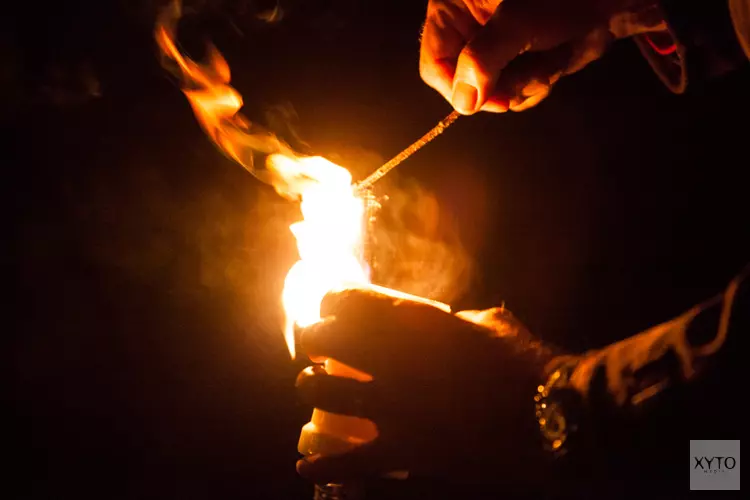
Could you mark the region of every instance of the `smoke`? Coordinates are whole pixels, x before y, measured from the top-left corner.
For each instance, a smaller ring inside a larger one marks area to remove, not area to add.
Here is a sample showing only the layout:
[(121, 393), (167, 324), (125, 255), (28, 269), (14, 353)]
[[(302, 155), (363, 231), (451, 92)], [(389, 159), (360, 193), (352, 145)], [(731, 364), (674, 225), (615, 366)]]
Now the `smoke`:
[(267, 23), (276, 23), (280, 21), (285, 17), (286, 13), (279, 0), (272, 2), (273, 6), (268, 7), (261, 10), (255, 14), (256, 18)]
[(449, 304), (464, 293), (469, 285), (472, 273), (472, 261), (459, 240), (457, 229), (448, 214), (442, 211), (434, 194), (426, 190), (413, 180), (405, 178), (399, 185), (391, 184), (387, 190), (388, 196), (383, 202), (371, 231), (371, 254), (375, 282), (384, 286)]
[[(404, 176), (396, 169), (374, 185), (375, 196), (380, 206), (375, 212), (375, 220), (369, 229), (367, 245), (369, 263), (372, 269), (372, 280), (375, 284), (450, 304), (465, 293), (473, 277), (474, 263), (468, 251), (461, 241), (457, 225), (450, 213), (441, 206), (435, 194), (427, 189), (415, 179)], [(381, 156), (363, 149), (336, 144), (332, 153), (325, 155), (334, 162), (345, 165), (355, 179), (362, 180), (387, 160)]]
[(299, 133), (297, 126), (299, 122), (298, 114), (290, 102), (280, 103), (266, 106), (264, 111), (265, 121), (270, 130), (296, 151), (302, 154), (312, 154), (312, 149), (309, 143), (304, 140)]

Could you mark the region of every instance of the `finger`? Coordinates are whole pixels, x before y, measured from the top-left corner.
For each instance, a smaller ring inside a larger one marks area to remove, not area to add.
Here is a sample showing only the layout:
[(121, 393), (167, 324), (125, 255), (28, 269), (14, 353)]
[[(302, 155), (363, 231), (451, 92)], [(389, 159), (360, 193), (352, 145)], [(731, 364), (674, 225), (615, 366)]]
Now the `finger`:
[(373, 405), (372, 388), (372, 382), (362, 382), (349, 378), (332, 376), (314, 369), (314, 367), (308, 367), (297, 376), (296, 386), (299, 396), (306, 404), (329, 412), (365, 418), (373, 418), (371, 411)]
[(538, 104), (549, 95), (550, 91), (550, 87), (546, 86), (540, 88), (541, 90), (534, 94), (530, 96), (525, 96), (516, 102), (512, 101), (509, 109), (512, 111), (517, 112), (523, 111), (532, 108)]
[(573, 54), (573, 48), (571, 44), (563, 44), (553, 49), (541, 52), (530, 52), (520, 55), (507, 66), (498, 80), (495, 90), (497, 94), (509, 95), (513, 97), (523, 95), (524, 88), (532, 82), (541, 82), (545, 84), (554, 84), (570, 65)]
[(509, 97), (509, 109), (515, 112), (527, 110), (535, 106), (548, 96), (555, 83), (563, 76), (577, 72), (603, 55), (611, 43), (612, 37), (606, 30), (596, 30), (585, 37), (542, 52), (531, 52), (523, 54), (510, 63), (502, 73), (497, 83), (494, 96)]
[(449, 101), (451, 96), (453, 77), (458, 57), (462, 49), (474, 35), (480, 26), (476, 20), (469, 11), (465, 4), (448, 2), (429, 2), (426, 19), (423, 28), (420, 44), (420, 75), (425, 82), (444, 96)]
[(376, 341), (378, 332), (372, 321), (345, 321), (335, 318), (328, 318), (323, 321), (301, 330), (300, 341), (301, 350), (312, 360), (319, 360), (325, 358), (332, 358), (355, 369), (373, 375), (377, 370), (377, 364), (384, 356), (378, 356), (376, 351), (373, 347), (373, 341)]
[(481, 108), (491, 95), (501, 71), (520, 53), (529, 45), (529, 35), (517, 23), (513, 11), (508, 10), (502, 2), (488, 22), (463, 49), (458, 58), (452, 88), (451, 102), (456, 110), (464, 114), (472, 114)]
[(312, 358), (324, 357), (333, 358), (353, 367), (372, 374), (379, 361), (383, 359), (381, 345), (389, 332), (399, 324), (397, 310), (394, 306), (397, 299), (388, 295), (363, 288), (349, 289), (328, 293), (321, 302), (321, 315), (324, 320), (301, 330), (299, 340), (302, 351)]
[(503, 113), (509, 111), (510, 100), (506, 96), (495, 94), (490, 96), (481, 107), (480, 110), (481, 111), (496, 113)]
[(507, 99), (509, 109), (513, 111), (520, 111), (528, 109), (536, 105), (549, 95), (552, 87), (567, 70), (571, 62), (573, 51), (571, 44), (565, 44), (547, 51), (524, 53), (512, 61), (501, 74), (496, 85), (492, 98)]
[(352, 342), (348, 339), (348, 335), (344, 328), (341, 327), (341, 321), (329, 316), (322, 321), (300, 330), (299, 341), (300, 348), (309, 358), (315, 362), (328, 358), (333, 358), (347, 364), (352, 364), (351, 354)]
[(583, 38), (572, 43), (572, 53), (569, 63), (564, 74), (568, 75), (579, 71), (592, 62), (602, 57), (614, 40), (614, 36), (606, 28), (593, 31)]
[(394, 298), (384, 294), (376, 292), (365, 287), (351, 288), (329, 292), (321, 302), (320, 313), (322, 317), (333, 316), (342, 320), (357, 319), (359, 323), (367, 319), (376, 319), (388, 314), (394, 304)]
[(393, 470), (398, 470), (402, 468), (399, 464), (390, 463), (389, 455), (381, 444), (381, 439), (376, 439), (372, 442), (363, 444), (344, 454), (331, 456), (313, 455), (297, 461), (297, 472), (305, 478), (318, 484), (341, 483), (357, 480), (380, 477)]
[(453, 77), (455, 73), (455, 61), (429, 59), (420, 57), (420, 76), (425, 83), (439, 93), (449, 102), (451, 102)]

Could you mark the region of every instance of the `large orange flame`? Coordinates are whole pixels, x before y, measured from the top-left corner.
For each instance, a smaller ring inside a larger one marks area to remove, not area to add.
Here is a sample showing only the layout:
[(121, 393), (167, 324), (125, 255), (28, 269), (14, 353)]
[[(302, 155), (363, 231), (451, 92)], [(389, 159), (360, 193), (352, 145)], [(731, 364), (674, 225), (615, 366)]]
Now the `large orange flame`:
[[(163, 58), (162, 65), (180, 79), (182, 91), (186, 95), (201, 126), (222, 152), (262, 181), (273, 186), (282, 196), (297, 200), (308, 184), (317, 182), (308, 170), (309, 164), (297, 164), (293, 162), (274, 163), (266, 160), (272, 155), (280, 155), (290, 158), (298, 157), (289, 146), (273, 134), (262, 127), (251, 122), (239, 112), (243, 104), (242, 96), (230, 85), (231, 73), (227, 62), (214, 46), (209, 46), (208, 62), (204, 64), (194, 61), (181, 53), (175, 41), (176, 26), (181, 16), (181, 2), (176, 0), (163, 11), (156, 26), (155, 37)], [(265, 161), (260, 165), (256, 165), (256, 156)]]
[[(260, 179), (274, 187), (284, 197), (300, 200), (303, 219), (290, 227), (297, 241), (300, 258), (287, 275), (281, 300), (287, 317), (285, 337), (291, 356), (295, 357), (294, 326), (310, 326), (320, 320), (319, 310), (322, 297), (332, 289), (347, 286), (360, 286), (368, 283), (368, 275), (361, 259), (365, 200), (354, 192), (350, 172), (321, 157), (302, 157), (271, 133), (251, 123), (239, 113), (243, 103), (241, 95), (230, 85), (230, 70), (225, 60), (215, 48), (211, 47), (208, 64), (200, 64), (183, 55), (176, 46), (174, 32), (181, 13), (181, 3), (176, 1), (163, 13), (157, 26), (155, 36), (169, 69), (181, 78), (182, 90), (188, 99), (201, 126), (222, 152)], [(257, 167), (253, 159), (257, 156), (265, 156), (264, 166)]]
[[(155, 36), (164, 58), (164, 65), (181, 79), (182, 90), (188, 99), (200, 124), (221, 151), (261, 180), (271, 185), (284, 197), (300, 201), (303, 220), (292, 225), (290, 229), (296, 238), (300, 259), (290, 270), (285, 280), (282, 301), (286, 317), (285, 337), (291, 356), (295, 356), (294, 328), (308, 326), (320, 320), (320, 303), (325, 294), (334, 289), (370, 286), (367, 267), (362, 258), (366, 201), (352, 183), (351, 175), (346, 169), (320, 157), (300, 157), (286, 144), (271, 133), (250, 122), (238, 112), (243, 104), (241, 95), (231, 86), (229, 66), (217, 50), (211, 46), (208, 64), (200, 64), (183, 55), (176, 46), (174, 33), (181, 14), (181, 2), (175, 1), (162, 14), (156, 28)], [(426, 300), (389, 290), (380, 289), (395, 295), (416, 300)], [(265, 157), (263, 165), (257, 166), (254, 160), (259, 155)], [(448, 310), (446, 305), (427, 301)]]

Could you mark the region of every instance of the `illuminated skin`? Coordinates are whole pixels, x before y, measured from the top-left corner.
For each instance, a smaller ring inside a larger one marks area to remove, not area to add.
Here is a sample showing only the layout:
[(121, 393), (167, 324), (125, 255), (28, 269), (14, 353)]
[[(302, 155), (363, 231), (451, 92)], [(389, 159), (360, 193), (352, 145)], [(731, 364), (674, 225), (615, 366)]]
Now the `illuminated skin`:
[[(381, 475), (403, 470), (414, 476), (439, 475), (477, 480), (493, 476), (492, 470), (511, 471), (532, 459), (536, 451), (527, 445), (535, 436), (536, 422), (528, 416), (528, 403), (550, 354), (533, 341), (525, 328), (505, 309), (451, 313), (430, 305), (366, 290), (349, 290), (327, 295), (321, 307), (323, 321), (303, 330), (300, 341), (304, 352), (312, 358), (332, 358), (373, 376), (370, 382), (333, 376), (318, 367), (310, 367), (300, 374), (297, 385), (302, 398), (310, 405), (327, 411), (371, 419), (377, 426), (378, 438), (353, 449), (343, 456), (314, 455), (298, 462), (298, 471), (308, 478), (321, 483)], [(496, 454), (500, 443), (506, 453)]]
[[(707, 420), (732, 416), (736, 411), (734, 399), (723, 397), (726, 380), (741, 379), (738, 340), (750, 328), (750, 265), (720, 294), (673, 319), (601, 349), (579, 354), (555, 355), (534, 340), (525, 328), (504, 308), (451, 314), (435, 307), (372, 291), (350, 290), (325, 296), (321, 310), (322, 322), (302, 330), (301, 347), (311, 358), (330, 357), (373, 375), (371, 382), (334, 376), (315, 366), (302, 371), (296, 384), (303, 400), (313, 406), (338, 414), (371, 419), (377, 427), (377, 437), (340, 455), (313, 454), (297, 462), (298, 473), (316, 483), (336, 483), (383, 476), (393, 471), (408, 471), (411, 476), (455, 478), (465, 484), (501, 482), (505, 488), (559, 490), (561, 477), (605, 488), (615, 479), (635, 483), (632, 471), (641, 471), (642, 458), (681, 449), (691, 431)], [(562, 364), (576, 363), (568, 388), (581, 396), (589, 417), (569, 462), (557, 463), (542, 449), (532, 403), (537, 385)], [(671, 454), (668, 466), (642, 480), (653, 490), (674, 491), (685, 475), (676, 458)], [(636, 458), (629, 468), (623, 466), (623, 457)], [(687, 427), (673, 423), (676, 414)]]
[(520, 111), (533, 107), (548, 95), (552, 87), (561, 77), (578, 71), (603, 55), (612, 41), (657, 28), (641, 19), (654, 2), (638, 0), (429, 0), (422, 36), (420, 58), (420, 73), (423, 80), (442, 95), (461, 113)]

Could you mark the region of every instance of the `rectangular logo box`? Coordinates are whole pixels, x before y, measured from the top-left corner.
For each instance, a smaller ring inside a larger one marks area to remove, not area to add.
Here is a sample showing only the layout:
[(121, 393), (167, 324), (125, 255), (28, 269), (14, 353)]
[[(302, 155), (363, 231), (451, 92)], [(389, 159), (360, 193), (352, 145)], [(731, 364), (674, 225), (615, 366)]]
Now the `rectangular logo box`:
[(740, 440), (690, 440), (690, 490), (740, 490)]

